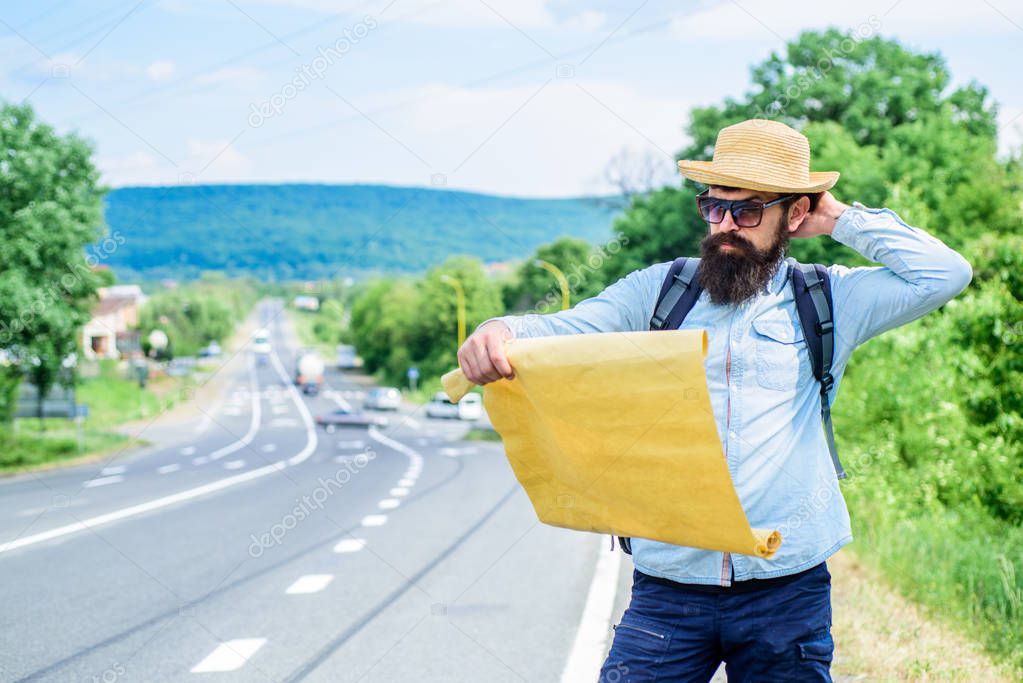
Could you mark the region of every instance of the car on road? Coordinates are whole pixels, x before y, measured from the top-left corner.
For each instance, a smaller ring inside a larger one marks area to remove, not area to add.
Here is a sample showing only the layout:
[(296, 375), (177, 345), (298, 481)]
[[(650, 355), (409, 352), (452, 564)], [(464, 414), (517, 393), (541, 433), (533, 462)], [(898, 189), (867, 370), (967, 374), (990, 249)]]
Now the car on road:
[(340, 426), (378, 426), (382, 427), (388, 424), (387, 418), (382, 416), (370, 415), (357, 411), (344, 408), (339, 408), (329, 413), (317, 416), (315, 420), (317, 425), (323, 427), (327, 433), (334, 433)]
[(360, 363), (354, 346), (341, 344), (336, 347), (336, 364), (339, 369), (353, 369), (358, 367)]
[(444, 392), (437, 392), (426, 407), (426, 413), (428, 417), (441, 418), (448, 418), (466, 420), (475, 420), (482, 417), (482, 402), (479, 394), (473, 393), (468, 394), (456, 404), (450, 401)]
[(303, 350), (298, 357), (295, 373), (295, 384), (307, 395), (314, 396), (318, 394), (323, 381), (324, 363), (317, 352), (307, 350)]
[(271, 348), (269, 331), (265, 327), (256, 332), (252, 339), (251, 348), (254, 353), (258, 355), (267, 355), (271, 352)]
[(215, 341), (211, 341), (208, 345), (202, 348), (199, 353), (199, 357), (210, 358), (219, 357), (222, 353), (222, 347)]
[(397, 388), (391, 387), (374, 387), (368, 391), (363, 402), (364, 408), (368, 409), (385, 411), (386, 410), (395, 411), (399, 410), (401, 403), (401, 393)]

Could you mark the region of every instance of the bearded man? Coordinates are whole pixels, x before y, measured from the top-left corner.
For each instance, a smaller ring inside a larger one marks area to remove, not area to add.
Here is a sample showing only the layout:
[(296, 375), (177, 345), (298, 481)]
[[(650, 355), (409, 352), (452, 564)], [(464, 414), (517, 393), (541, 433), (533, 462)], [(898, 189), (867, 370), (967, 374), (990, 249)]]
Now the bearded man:
[[(702, 291), (680, 328), (706, 328), (709, 345), (704, 367), (719, 434), (734, 485), (752, 527), (784, 528), (785, 539), (773, 560), (679, 546), (638, 538), (631, 539), (634, 567), (631, 601), (619, 624), (600, 678), (607, 681), (708, 681), (723, 661), (730, 681), (827, 681), (832, 657), (830, 577), (825, 560), (852, 540), (849, 517), (821, 420), (821, 405), (833, 402), (852, 350), (872, 337), (925, 315), (960, 293), (972, 279), (972, 268), (960, 255), (923, 230), (907, 225), (892, 210), (842, 204), (827, 191), (838, 181), (838, 172), (810, 172), (810, 147), (805, 137), (782, 123), (753, 119), (720, 130), (712, 161), (679, 161), (681, 174), (709, 188), (697, 198), (697, 209), (709, 227), (695, 277)], [(634, 272), (569, 310), (547, 315), (506, 316), (485, 321), (458, 351), (459, 365), (469, 380), (481, 384), (515, 376), (502, 347), (509, 337), (647, 330), (670, 266), (670, 260)], [(833, 309), (831, 386), (815, 383), (785, 254), (790, 239), (814, 238), (827, 235), (881, 266), (851, 268), (835, 264), (826, 267)], [(623, 387), (622, 403), (627, 405), (629, 388)]]

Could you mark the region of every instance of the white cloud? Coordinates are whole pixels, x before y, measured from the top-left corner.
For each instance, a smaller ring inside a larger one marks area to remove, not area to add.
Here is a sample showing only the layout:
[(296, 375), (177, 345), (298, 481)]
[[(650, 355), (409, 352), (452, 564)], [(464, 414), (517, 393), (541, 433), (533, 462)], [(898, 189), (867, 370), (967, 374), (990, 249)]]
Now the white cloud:
[(147, 148), (114, 155), (98, 154), (97, 166), (101, 170), (104, 182), (112, 186), (186, 184), (197, 182), (218, 182), (243, 180), (249, 177), (252, 169), (250, 161), (228, 139), (211, 139), (189, 138), (184, 141), (184, 158), (174, 163)]
[[(238, 0), (240, 5), (274, 4), (322, 12), (327, 14), (348, 13), (356, 15), (370, 14), (391, 21), (405, 21), (429, 25), (460, 28), (498, 26), (513, 27), (521, 30), (538, 29), (568, 28), (573, 30), (590, 31), (600, 28), (607, 20), (603, 12), (587, 10), (563, 20), (551, 7), (556, 4), (550, 0), (449, 0), (440, 3), (435, 0), (404, 0), (396, 5), (389, 0), (378, 0), (368, 3), (363, 0), (251, 0), (245, 2)], [(379, 15), (386, 8), (386, 14)]]
[(604, 26), (607, 21), (607, 15), (603, 12), (591, 10), (586, 10), (568, 20), (563, 24), (566, 29), (584, 32), (592, 32), (597, 30)]
[(171, 77), (175, 73), (176, 69), (175, 62), (163, 60), (152, 62), (146, 69), (146, 74), (149, 79), (156, 81), (164, 80)]
[(945, 33), (960, 36), (965, 32), (988, 33), (1009, 33), (1020, 30), (1023, 20), (1019, 9), (996, 11), (990, 4), (944, 3), (937, 12), (933, 3), (926, 0), (861, 0), (853, 5), (846, 3), (823, 3), (816, 0), (741, 0), (741, 2), (719, 2), (688, 12), (678, 12), (672, 17), (671, 32), (677, 38), (690, 41), (711, 41), (725, 43), (740, 39), (777, 43), (794, 37), (803, 30), (833, 26), (843, 30), (854, 30), (863, 38), (873, 34), (932, 37), (936, 34)]
[(1012, 107), (1003, 105), (999, 110), (998, 114), (999, 136), (999, 151), (1004, 154), (1023, 152), (1023, 107), (1019, 106)]
[[(330, 156), (339, 167), (333, 172), (368, 175), (389, 173), (391, 182), (427, 185), (433, 172), (445, 173), (449, 186), (510, 194), (537, 196), (558, 196), (610, 189), (593, 185), (611, 158), (624, 146), (652, 152), (670, 166), (672, 155), (684, 142), (679, 125), (692, 103), (679, 98), (641, 93), (625, 84), (565, 78), (516, 87), (477, 89), (438, 84), (391, 93), (376, 102), (359, 103), (369, 111), (393, 102), (415, 102), (396, 115), (374, 117), (400, 144), (369, 124), (358, 132), (349, 130), (345, 137), (345, 153)], [(429, 163), (429, 169), (402, 148), (404, 144)]]

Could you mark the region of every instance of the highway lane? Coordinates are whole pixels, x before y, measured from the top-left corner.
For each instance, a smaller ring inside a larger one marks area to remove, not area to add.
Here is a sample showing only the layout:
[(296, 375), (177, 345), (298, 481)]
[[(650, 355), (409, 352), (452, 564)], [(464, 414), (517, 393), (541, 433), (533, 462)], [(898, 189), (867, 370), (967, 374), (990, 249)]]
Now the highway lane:
[[(213, 492), (54, 539), (0, 553), (0, 629), (6, 645), (0, 653), (0, 680), (232, 681), (504, 681), (557, 681), (573, 642), (597, 556), (595, 537), (540, 526), (496, 444), (458, 441), (467, 428), (463, 423), (430, 420), (419, 412), (403, 410), (385, 430), (346, 428), (330, 435), (316, 433), (314, 447), (301, 462)], [(79, 519), (172, 493), (170, 475), (182, 474), (183, 489), (212, 483), (297, 456), (313, 443), (302, 419), (302, 405), (313, 414), (330, 409), (337, 401), (357, 401), (361, 387), (337, 372), (328, 376), (329, 389), (316, 398), (296, 396), (269, 365), (255, 368), (260, 418), (251, 442), (220, 459), (162, 475), (156, 469), (225, 447), (214, 425), (185, 457), (179, 443), (125, 459), (124, 481), (83, 490), (88, 503), (70, 508)], [(44, 483), (23, 480), (0, 486), (1, 543), (28, 491), (79, 485), (92, 470), (39, 474)], [(288, 324), (273, 325), (281, 369), (290, 370), (295, 344)], [(253, 411), (251, 400), (225, 431), (240, 438)], [(229, 394), (245, 384), (248, 365), (235, 367)], [(260, 314), (275, 319), (280, 309), (267, 303)], [(45, 532), (61, 522), (57, 517), (36, 528)], [(245, 460), (237, 470), (224, 470), (223, 463)]]

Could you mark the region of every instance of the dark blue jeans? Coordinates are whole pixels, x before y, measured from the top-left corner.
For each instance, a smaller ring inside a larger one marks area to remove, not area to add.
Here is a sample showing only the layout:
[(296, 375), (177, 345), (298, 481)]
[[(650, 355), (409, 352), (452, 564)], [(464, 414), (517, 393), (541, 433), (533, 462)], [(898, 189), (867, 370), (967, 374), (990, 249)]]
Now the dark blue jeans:
[(601, 672), (600, 683), (634, 683), (651, 681), (708, 682), (721, 663), (725, 662), (729, 683), (757, 683), (807, 681), (829, 681), (833, 647), (831, 632), (830, 574), (823, 563), (792, 577), (769, 580), (765, 583), (733, 582), (734, 588), (709, 588), (666, 581), (635, 571), (631, 603), (615, 629), (614, 641)]

